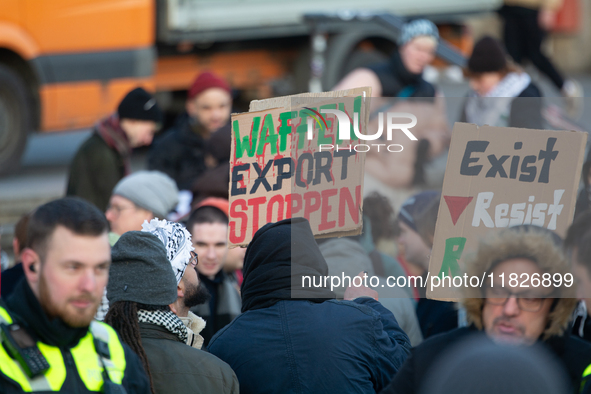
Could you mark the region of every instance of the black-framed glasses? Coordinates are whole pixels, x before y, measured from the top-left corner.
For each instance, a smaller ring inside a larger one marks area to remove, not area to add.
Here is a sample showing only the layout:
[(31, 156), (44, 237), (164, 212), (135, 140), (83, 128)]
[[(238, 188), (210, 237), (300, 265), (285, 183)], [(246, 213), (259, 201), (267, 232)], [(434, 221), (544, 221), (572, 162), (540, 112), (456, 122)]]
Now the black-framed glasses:
[(191, 251), (191, 257), (189, 261), (189, 263), (194, 269), (198, 264), (198, 254), (193, 251)]
[(510, 298), (515, 297), (519, 309), (526, 312), (538, 312), (541, 310), (545, 300), (551, 296), (551, 294), (545, 297), (533, 297), (529, 296), (525, 293), (513, 293), (502, 287), (494, 288), (489, 287), (485, 291), (486, 303), (493, 305), (504, 306)]

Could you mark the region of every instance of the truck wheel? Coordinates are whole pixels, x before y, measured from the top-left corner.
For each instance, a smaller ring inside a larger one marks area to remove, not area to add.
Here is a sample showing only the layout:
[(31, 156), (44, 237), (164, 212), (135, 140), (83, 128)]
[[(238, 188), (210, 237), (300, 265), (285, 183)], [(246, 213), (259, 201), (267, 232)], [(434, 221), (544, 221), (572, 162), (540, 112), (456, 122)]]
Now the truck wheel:
[(341, 78), (357, 68), (363, 68), (372, 65), (384, 62), (388, 60), (388, 56), (385, 54), (375, 49), (370, 50), (355, 50), (349, 57), (345, 63), (342, 72)]
[(20, 165), (21, 156), (25, 147), (30, 126), (31, 114), (27, 99), (27, 92), (25, 84), (20, 76), (11, 69), (3, 65), (0, 65), (0, 174), (6, 174), (17, 169)]
[(322, 82), (324, 90), (330, 89), (334, 86), (350, 71), (354, 68), (366, 66), (380, 60), (387, 58), (388, 56), (377, 49), (362, 50), (359, 46), (363, 41), (376, 39), (385, 42), (391, 43), (395, 42), (395, 38), (392, 33), (381, 28), (368, 27), (345, 33), (335, 35), (330, 38), (327, 51), (325, 57), (325, 68)]

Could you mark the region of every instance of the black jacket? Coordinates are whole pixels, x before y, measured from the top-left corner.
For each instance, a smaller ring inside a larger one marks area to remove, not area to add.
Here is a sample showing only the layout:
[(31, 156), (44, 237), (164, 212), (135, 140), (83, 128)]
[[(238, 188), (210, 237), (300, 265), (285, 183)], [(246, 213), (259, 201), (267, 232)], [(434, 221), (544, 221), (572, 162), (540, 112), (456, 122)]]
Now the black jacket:
[[(485, 334), (473, 327), (464, 327), (430, 338), (417, 347), (411, 350), (411, 354), (388, 386), (381, 392), (385, 394), (394, 393), (398, 394), (409, 393), (419, 393), (422, 385), (438, 357), (446, 353), (455, 345), (473, 336), (484, 336)], [(573, 393), (578, 392), (583, 372), (591, 363), (591, 344), (585, 342), (578, 338), (566, 334), (560, 337), (553, 337), (546, 341), (542, 342), (565, 368), (572, 383)], [(587, 383), (584, 393), (588, 392), (591, 388)]]
[(454, 302), (438, 301), (425, 298), (420, 298), (417, 304), (416, 312), (420, 327), (424, 339), (458, 328), (458, 312)]
[[(538, 87), (532, 81), (519, 95), (512, 100), (509, 113), (508, 126), (511, 127), (537, 129), (543, 129), (542, 104), (542, 94)], [(460, 121), (462, 122), (466, 122), (466, 104), (464, 104)], [(494, 98), (489, 99), (494, 100)]]
[(140, 323), (140, 333), (143, 346), (148, 359), (154, 387), (154, 392), (159, 394), (194, 393), (225, 393), (239, 394), (238, 381), (230, 366), (213, 355), (191, 347), (180, 341), (178, 337), (167, 330), (163, 327), (146, 323)]
[[(166, 132), (152, 144), (148, 158), (148, 169), (162, 171), (176, 181), (179, 190), (191, 190), (194, 181), (207, 170), (206, 158), (209, 154), (215, 161), (219, 161), (221, 156), (228, 156), (221, 159), (228, 161), (230, 153), (230, 123), (215, 132), (209, 139), (202, 138), (201, 126), (191, 119), (188, 115), (184, 114), (178, 118), (175, 126)], [(227, 137), (227, 143), (223, 144), (213, 135), (220, 133)], [(218, 164), (214, 163), (212, 167)]]
[(22, 267), (22, 263), (19, 262), (12, 267), (2, 272), (0, 279), (0, 295), (2, 299), (7, 299), (12, 293), (21, 279), (24, 278), (24, 271)]
[[(88, 327), (74, 328), (68, 326), (60, 319), (55, 318), (50, 320), (45, 313), (29, 286), (27, 280), (21, 280), (14, 291), (13, 295), (6, 300), (6, 306), (13, 320), (26, 327), (30, 334), (35, 337), (41, 342), (52, 346), (59, 347), (66, 367), (66, 377), (60, 392), (69, 393), (90, 393), (82, 381), (73, 360), (70, 349), (76, 346), (82, 338), (88, 334)], [(126, 364), (122, 385), (128, 394), (150, 394), (150, 388), (148, 378), (138, 357), (125, 343), (121, 342), (123, 346)], [(0, 372), (0, 394), (14, 394), (23, 392), (20, 387)]]
[(429, 98), (433, 98), (436, 92), (434, 86), (423, 79), (421, 74), (414, 74), (408, 71), (403, 64), (398, 50), (396, 50), (389, 61), (367, 67), (376, 74), (380, 81), (382, 88), (382, 97), (396, 97)]
[(301, 284), (305, 276), (324, 277), (328, 274), (328, 267), (315, 241), (308, 222), (301, 217), (268, 224), (257, 231), (246, 252), (243, 271), (244, 279), (242, 286), (243, 314), (216, 334), (209, 345), (209, 351), (230, 364), (238, 376), (242, 393), (373, 393), (385, 386), (406, 358), (410, 348), (410, 341), (390, 311), (372, 298), (360, 298), (353, 301), (337, 301), (334, 294), (329, 288), (311, 287)]

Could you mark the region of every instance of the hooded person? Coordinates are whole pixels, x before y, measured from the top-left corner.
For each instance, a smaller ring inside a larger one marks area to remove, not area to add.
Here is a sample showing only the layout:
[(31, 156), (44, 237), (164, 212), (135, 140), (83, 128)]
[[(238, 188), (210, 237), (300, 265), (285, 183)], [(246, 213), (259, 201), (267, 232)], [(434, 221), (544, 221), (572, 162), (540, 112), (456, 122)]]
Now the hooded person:
[[(228, 365), (212, 355), (188, 345), (189, 331), (181, 319), (169, 307), (178, 300), (178, 278), (184, 276), (186, 267), (191, 257), (190, 250), (182, 240), (185, 235), (180, 231), (171, 231), (172, 236), (164, 229), (157, 229), (155, 235), (147, 231), (130, 231), (122, 235), (112, 249), (112, 260), (107, 291), (107, 295), (111, 305), (105, 319), (119, 334), (124, 342), (129, 345), (140, 358), (151, 382), (152, 393), (179, 393), (198, 388), (200, 392), (231, 393), (238, 393), (238, 383), (235, 375)], [(162, 242), (166, 238), (167, 246)]]
[(393, 315), (372, 297), (359, 297), (352, 301), (338, 301), (328, 288), (311, 284), (328, 275), (328, 267), (316, 243), (308, 221), (301, 218), (293, 218), (265, 225), (257, 231), (247, 249), (243, 271), (244, 279), (242, 286), (242, 314), (214, 336), (209, 345), (209, 351), (229, 363), (234, 369), (239, 379), (242, 393), (280, 392), (285, 393), (299, 393), (376, 392), (386, 385), (404, 360), (410, 349), (409, 337), (402, 331)]
[(515, 127), (539, 129), (543, 128), (541, 91), (533, 82), (529, 75), (508, 61), (505, 50), (497, 40), (486, 35), (474, 45), (473, 51), (468, 61), (465, 73), (469, 81), (471, 88), (461, 116), (461, 121), (476, 124), (480, 126), (485, 125), (500, 127)]
[[(465, 298), (463, 302), (470, 326), (456, 329), (430, 338), (414, 349), (397, 375), (383, 393), (420, 393), (430, 372), (440, 357), (450, 353), (451, 349), (470, 338), (477, 337), (499, 344), (513, 346), (517, 349), (540, 345), (549, 350), (553, 358), (568, 374), (569, 393), (591, 393), (591, 344), (569, 334), (567, 330), (576, 301), (573, 286), (567, 283), (569, 265), (562, 250), (561, 239), (553, 231), (530, 225), (504, 229), (491, 233), (479, 244), (478, 248), (465, 263), (467, 277), (489, 275), (492, 282), (480, 287), (463, 287)], [(544, 278), (546, 273), (555, 278), (560, 276), (561, 280), (535, 286), (535, 277)], [(476, 367), (484, 368), (489, 365), (488, 359), (480, 358)], [(532, 278), (527, 287), (521, 286), (526, 276)], [(510, 281), (514, 277), (522, 278), (518, 281)]]

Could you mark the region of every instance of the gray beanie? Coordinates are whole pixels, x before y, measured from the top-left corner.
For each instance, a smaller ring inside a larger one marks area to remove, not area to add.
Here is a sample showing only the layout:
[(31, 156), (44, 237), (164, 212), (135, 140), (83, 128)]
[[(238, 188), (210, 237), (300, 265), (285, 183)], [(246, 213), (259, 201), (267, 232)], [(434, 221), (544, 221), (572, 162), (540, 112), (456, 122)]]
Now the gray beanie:
[(164, 173), (157, 171), (139, 171), (121, 179), (114, 188), (112, 194), (121, 196), (131, 201), (139, 207), (147, 210), (153, 213), (156, 217), (164, 219), (175, 206), (178, 202), (178, 189), (174, 180)]
[(112, 263), (109, 274), (109, 281), (107, 287), (107, 297), (110, 304), (119, 301), (129, 301), (151, 305), (169, 305), (177, 300), (177, 282), (168, 259), (166, 248), (160, 239), (151, 233), (138, 231), (130, 231), (123, 234), (111, 250)]
[(434, 23), (426, 19), (418, 19), (407, 23), (402, 28), (398, 38), (397, 42), (399, 46), (403, 46), (414, 38), (420, 36), (432, 36), (437, 42), (439, 39), (439, 34), (438, 29)]

